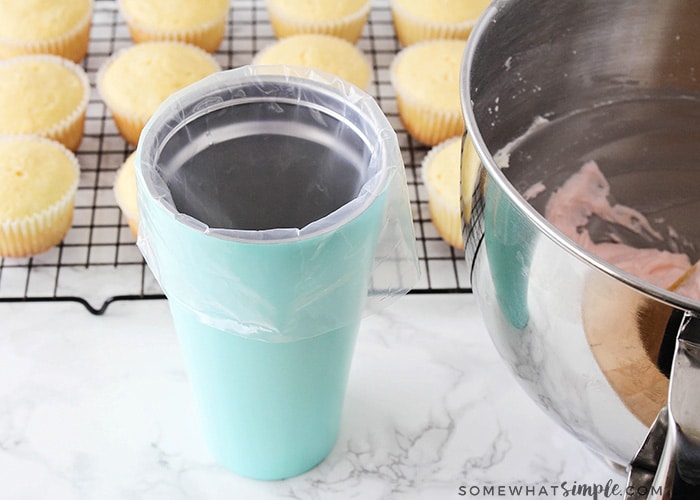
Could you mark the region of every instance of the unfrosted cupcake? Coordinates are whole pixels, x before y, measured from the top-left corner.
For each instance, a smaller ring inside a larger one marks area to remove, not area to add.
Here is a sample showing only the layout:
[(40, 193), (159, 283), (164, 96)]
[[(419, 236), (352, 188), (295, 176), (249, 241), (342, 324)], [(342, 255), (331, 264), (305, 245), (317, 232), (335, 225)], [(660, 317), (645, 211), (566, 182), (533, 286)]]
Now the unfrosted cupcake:
[(136, 153), (134, 150), (127, 158), (117, 172), (114, 185), (113, 190), (117, 203), (125, 217), (128, 225), (135, 237), (138, 235), (139, 213), (137, 202), (136, 182), (134, 164)]
[(80, 172), (77, 158), (60, 143), (36, 136), (8, 136), (0, 138), (0, 257), (26, 257), (42, 253), (61, 242), (71, 225)]
[(460, 40), (432, 40), (418, 43), (403, 49), (395, 56), (390, 68), (390, 78), (396, 94), (399, 114), (402, 122), (409, 134), (422, 143), (433, 146), (453, 136), (461, 135), (464, 129), (460, 100), (460, 65), (467, 42)]
[(370, 64), (365, 56), (356, 46), (345, 40), (334, 36), (318, 34), (303, 34), (287, 37), (262, 50), (253, 60), (253, 64), (262, 65), (287, 65), (308, 67), (326, 72), (337, 76), (367, 91), (370, 85), (372, 73)]
[(87, 53), (92, 16), (92, 0), (0, 0), (0, 59), (4, 59), (29, 54), (54, 54), (79, 63)]
[(473, 143), (469, 135), (465, 134), (462, 145), (462, 155), (460, 163), (461, 173), (461, 196), (462, 212), (468, 222), (471, 219), (472, 207), (472, 202), (477, 184), (481, 162)]
[(229, 9), (229, 0), (118, 0), (119, 7), (128, 27), (133, 41), (137, 43), (148, 41), (172, 40), (194, 44), (209, 52), (216, 52), (224, 37)]
[(148, 42), (134, 45), (116, 53), (107, 60), (98, 71), (97, 80), (98, 91), (111, 113), (119, 131), (125, 140), (135, 146), (138, 142), (141, 131), (160, 104), (173, 93), (221, 69), (211, 55), (196, 46), (178, 42)]
[(396, 34), (401, 44), (405, 46), (425, 40), (438, 39), (467, 39), (475, 23), (489, 4), (491, 0), (391, 0), (390, 6)]
[(442, 238), (449, 244), (458, 249), (463, 250), (462, 226), (460, 202), (460, 182), (461, 138), (455, 137), (445, 141), (431, 149), (424, 159), (421, 166), (422, 178), (428, 195), (429, 209), (433, 224)]
[(62, 143), (70, 150), (76, 150), (82, 140), (90, 87), (86, 73), (81, 67), (70, 61), (56, 56), (44, 55), (31, 55), (0, 61), (0, 134), (20, 135), (29, 134), (44, 136)]
[(316, 33), (332, 35), (345, 39), (352, 43), (356, 43), (360, 38), (368, 17), (371, 4), (371, 0), (267, 0), (267, 8), (270, 21), (276, 36), (280, 38), (303, 33)]

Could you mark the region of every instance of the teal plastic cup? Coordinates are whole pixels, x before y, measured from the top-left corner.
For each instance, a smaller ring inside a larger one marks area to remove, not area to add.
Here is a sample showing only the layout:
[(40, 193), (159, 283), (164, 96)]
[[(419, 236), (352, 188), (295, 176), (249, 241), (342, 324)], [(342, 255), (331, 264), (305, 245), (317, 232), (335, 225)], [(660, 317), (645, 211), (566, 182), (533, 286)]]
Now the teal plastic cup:
[[(213, 75), (173, 95), (159, 109), (142, 133), (136, 159), (137, 186), (140, 220), (138, 245), (166, 294), (209, 447), (216, 460), (234, 472), (253, 478), (270, 480), (291, 477), (311, 469), (328, 455), (337, 439), (352, 356), (380, 246), (386, 248), (413, 245), (412, 232), (396, 241), (395, 225), (411, 225), (402, 164), (396, 136), (373, 98), (341, 81), (307, 70), (246, 67)], [(385, 289), (390, 296), (399, 288)]]

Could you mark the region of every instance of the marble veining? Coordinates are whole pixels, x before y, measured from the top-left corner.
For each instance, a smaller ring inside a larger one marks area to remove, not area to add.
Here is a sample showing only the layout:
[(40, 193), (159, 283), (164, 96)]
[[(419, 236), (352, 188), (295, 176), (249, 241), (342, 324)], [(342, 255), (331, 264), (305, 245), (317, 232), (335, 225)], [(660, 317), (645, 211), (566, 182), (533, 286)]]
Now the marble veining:
[[(2, 498), (67, 500), (156, 499), (388, 499), (495, 498), (489, 487), (525, 486), (550, 488), (568, 482), (603, 484), (610, 480), (624, 486), (624, 478), (550, 420), (524, 393), (497, 354), (484, 328), (474, 297), (463, 293), (405, 296), (380, 313), (366, 317), (360, 333), (347, 392), (340, 435), (333, 451), (318, 467), (300, 476), (283, 481), (261, 482), (240, 477), (215, 464), (204, 444), (177, 343), (165, 301), (114, 303), (103, 317), (91, 316), (81, 305), (68, 303), (0, 304), (0, 479)], [(550, 491), (546, 498), (561, 498)]]

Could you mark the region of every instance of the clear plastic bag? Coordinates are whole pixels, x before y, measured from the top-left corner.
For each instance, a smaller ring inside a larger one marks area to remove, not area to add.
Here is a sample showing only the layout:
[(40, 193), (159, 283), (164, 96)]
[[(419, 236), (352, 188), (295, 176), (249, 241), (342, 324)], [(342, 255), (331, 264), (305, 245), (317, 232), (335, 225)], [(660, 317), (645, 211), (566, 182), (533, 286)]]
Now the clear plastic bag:
[(217, 73), (169, 97), (142, 131), (135, 162), (140, 219), (138, 245), (168, 299), (192, 311), (204, 325), (264, 341), (283, 342), (313, 337), (356, 323), (369, 311), (376, 311), (408, 292), (418, 279), (419, 271), (404, 167), (395, 132), (372, 96), (337, 78), (307, 68), (249, 66)]

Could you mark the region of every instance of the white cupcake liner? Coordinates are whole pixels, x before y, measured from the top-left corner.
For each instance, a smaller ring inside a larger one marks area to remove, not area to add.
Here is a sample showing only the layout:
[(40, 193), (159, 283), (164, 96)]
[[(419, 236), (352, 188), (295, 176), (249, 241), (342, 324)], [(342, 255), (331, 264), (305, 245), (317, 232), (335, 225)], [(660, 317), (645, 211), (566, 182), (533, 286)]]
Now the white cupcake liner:
[(90, 0), (88, 10), (75, 26), (63, 34), (49, 39), (28, 41), (24, 40), (17, 40), (0, 37), (0, 59), (7, 59), (18, 56), (36, 54), (48, 54), (62, 57), (78, 63), (84, 58), (88, 51), (89, 37), (92, 22), (93, 6), (92, 0)]
[(148, 121), (149, 117), (140, 116), (136, 116), (128, 113), (124, 114), (116, 110), (111, 110), (112, 117), (119, 133), (127, 143), (135, 147), (138, 145), (140, 134)]
[(313, 22), (294, 18), (275, 6), (270, 1), (266, 2), (269, 19), (277, 38), (282, 38), (296, 34), (309, 33), (332, 35), (346, 40), (354, 44), (359, 40), (366, 24), (371, 6), (371, 0), (368, 0), (359, 10), (338, 19)]
[(471, 32), (478, 18), (453, 23), (432, 21), (424, 20), (413, 14), (403, 7), (398, 4), (396, 0), (391, 0), (390, 4), (395, 32), (400, 43), (405, 47), (422, 41), (436, 39), (461, 39), (466, 40)]
[(453, 143), (462, 139), (462, 136), (453, 136), (433, 147), (432, 147), (424, 157), (421, 163), (421, 178), (425, 186), (428, 187), (428, 177), (430, 166), (436, 156), (442, 151), (453, 144)]
[(117, 204), (122, 212), (132, 233), (136, 237), (138, 232), (139, 216), (138, 212), (130, 209), (130, 204), (126, 202), (122, 193), (119, 189), (119, 182), (122, 175), (124, 174), (126, 165), (126, 160), (117, 171), (113, 188), (113, 193), (115, 197)]
[(80, 178), (80, 167), (77, 159), (73, 153), (60, 143), (39, 136), (25, 135), (18, 136), (0, 136), (0, 142), (27, 140), (49, 143), (60, 149), (71, 162), (74, 170), (75, 179), (64, 195), (55, 202), (41, 211), (18, 218), (0, 221), (0, 256), (13, 258), (26, 257), (41, 253), (59, 244), (65, 236), (71, 226), (76, 194)]
[[(285, 61), (262, 62), (269, 51), (285, 41), (284, 40), (297, 36), (309, 34), (309, 32), (297, 35), (292, 35), (276, 42), (264, 48), (257, 53), (251, 61), (251, 65), (269, 65), (274, 66), (287, 65)], [(343, 39), (362, 59), (366, 65), (368, 75), (366, 82), (359, 84), (360, 82), (352, 83), (368, 93), (372, 80), (372, 65), (370, 60), (365, 53), (356, 46)], [(311, 68), (329, 73), (328, 69), (317, 67)], [(334, 36), (318, 33), (312, 33), (313, 35), (326, 36)]]
[[(96, 87), (101, 98), (111, 113), (118, 130), (124, 139), (133, 146), (137, 146), (141, 131), (150, 118), (150, 114), (140, 114), (134, 110), (126, 109), (115, 104), (104, 91), (104, 85), (103, 81), (107, 70), (112, 63), (134, 46), (130, 46), (121, 49), (111, 55), (99, 68), (96, 75)], [(143, 42), (149, 44), (172, 43), (181, 45), (193, 49), (199, 53), (213, 64), (217, 71), (221, 71), (221, 66), (211, 54), (200, 47), (188, 43), (175, 40), (160, 40), (158, 41)]]
[(221, 15), (213, 19), (188, 29), (170, 30), (158, 29), (130, 15), (124, 7), (123, 0), (117, 0), (117, 6), (126, 23), (134, 43), (140, 43), (152, 41), (177, 41), (194, 45), (210, 53), (216, 52), (224, 39), (230, 7)]
[(429, 209), (432, 222), (441, 238), (453, 248), (464, 251), (464, 244), (462, 234), (461, 210), (456, 210), (439, 199), (434, 200), (429, 200)]
[[(457, 141), (461, 141), (461, 137), (457, 136), (453, 136), (432, 148), (424, 158), (421, 164), (421, 176), (428, 195), (428, 201), (431, 218), (433, 224), (442, 238), (449, 244), (457, 249), (464, 250), (464, 245), (462, 235), (462, 216), (459, 200), (456, 205), (444, 199), (436, 188), (429, 182), (429, 171), (431, 163), (437, 155), (447, 147)], [(458, 184), (457, 188), (459, 191), (460, 187)], [(458, 163), (457, 168), (461, 168)]]
[(450, 138), (463, 133), (465, 129), (464, 121), (461, 112), (436, 111), (414, 101), (397, 95), (397, 101), (399, 114), (404, 127), (411, 137), (428, 146), (434, 146)]
[(478, 155), (469, 135), (467, 133), (463, 139), (461, 162), (461, 175), (460, 179), (461, 187), (461, 198), (462, 210), (467, 222), (471, 219), (473, 197), (477, 184), (481, 164), (481, 160)]
[(83, 68), (69, 60), (58, 56), (43, 54), (36, 54), (17, 57), (4, 61), (0, 61), (0, 67), (14, 64), (29, 60), (38, 61), (43, 61), (59, 65), (69, 70), (78, 77), (83, 89), (83, 93), (80, 103), (68, 116), (50, 127), (42, 130), (13, 132), (9, 131), (1, 132), (7, 135), (39, 135), (59, 142), (72, 151), (77, 150), (83, 137), (86, 112), (90, 96), (90, 85), (88, 77)]

